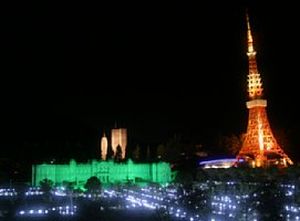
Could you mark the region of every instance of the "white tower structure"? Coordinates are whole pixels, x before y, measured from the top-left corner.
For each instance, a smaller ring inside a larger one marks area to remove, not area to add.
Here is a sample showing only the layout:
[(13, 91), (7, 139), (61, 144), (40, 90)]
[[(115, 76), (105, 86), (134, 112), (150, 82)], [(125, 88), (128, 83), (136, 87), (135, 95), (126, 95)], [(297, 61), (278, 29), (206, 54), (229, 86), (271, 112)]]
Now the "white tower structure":
[(104, 132), (102, 139), (101, 137), (101, 158), (102, 160), (106, 160), (107, 153), (108, 147), (108, 141), (106, 136)]
[(114, 157), (116, 155), (117, 149), (118, 144), (121, 148), (122, 152), (122, 159), (124, 159), (126, 154), (127, 138), (127, 129), (123, 128), (118, 128), (116, 129), (112, 129), (111, 134), (111, 143), (112, 149), (114, 153)]

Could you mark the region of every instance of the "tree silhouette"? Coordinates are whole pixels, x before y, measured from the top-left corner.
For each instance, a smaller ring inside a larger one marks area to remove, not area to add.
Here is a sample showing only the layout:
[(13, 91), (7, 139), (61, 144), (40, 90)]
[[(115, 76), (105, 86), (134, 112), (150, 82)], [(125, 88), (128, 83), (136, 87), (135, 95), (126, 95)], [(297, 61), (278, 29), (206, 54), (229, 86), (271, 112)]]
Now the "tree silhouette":
[(141, 146), (137, 145), (133, 152), (133, 158), (137, 160), (140, 158), (140, 147)]
[(116, 162), (120, 162), (122, 159), (122, 150), (120, 145), (118, 145), (116, 149), (115, 160)]
[(227, 153), (232, 155), (236, 155), (239, 151), (241, 149), (244, 137), (244, 134), (240, 135), (230, 134), (232, 135), (222, 135), (217, 138), (217, 145), (220, 150), (225, 153)]
[(113, 159), (114, 155), (114, 151), (112, 149), (111, 145), (108, 145), (107, 154), (106, 160), (107, 159)]
[(181, 136), (175, 135), (173, 137), (168, 140), (165, 146), (166, 146), (166, 160), (170, 162), (174, 162), (180, 159), (181, 153), (183, 150), (184, 149), (182, 144), (181, 141)]
[(147, 146), (146, 159), (147, 160), (149, 161), (151, 158), (151, 153), (150, 146)]
[(84, 186), (85, 189), (87, 189), (87, 192), (94, 194), (99, 193), (101, 192), (101, 188), (102, 186), (100, 180), (95, 176), (93, 176), (89, 178)]
[(50, 200), (51, 202), (51, 191), (53, 187), (53, 181), (49, 179), (46, 178), (44, 179), (39, 182), (41, 190), (44, 192), (44, 197), (45, 195), (44, 199), (49, 202)]
[(41, 180), (39, 184), (40, 184), (41, 190), (46, 193), (46, 192), (50, 192), (53, 186), (53, 181), (49, 179), (45, 178), (46, 179)]
[(166, 158), (167, 150), (166, 151), (166, 146), (162, 144), (160, 144), (157, 148), (157, 158), (163, 160), (167, 159)]

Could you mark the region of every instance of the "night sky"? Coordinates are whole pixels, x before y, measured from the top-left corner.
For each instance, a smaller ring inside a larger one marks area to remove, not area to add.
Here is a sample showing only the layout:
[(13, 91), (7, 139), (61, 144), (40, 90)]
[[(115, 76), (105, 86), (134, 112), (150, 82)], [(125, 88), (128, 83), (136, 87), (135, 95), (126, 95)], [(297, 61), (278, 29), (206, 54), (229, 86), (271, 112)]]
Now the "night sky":
[(261, 74), (268, 105), (269, 120), (274, 131), (284, 131), (287, 135), (293, 159), (298, 159), (297, 150), (300, 144), (299, 107), (298, 101), (299, 49), (299, 13), (296, 6), (291, 3), (276, 3), (259, 5), (258, 1), (237, 5), (233, 3), (189, 3), (184, 1), (160, 2), (132, 2), (94, 3), (73, 2), (67, 3), (42, 2), (30, 6), (26, 1), (20, 5), (10, 4), (2, 8), (4, 13), (1, 23), (1, 129), (1, 158), (9, 158), (29, 162), (36, 162), (46, 159), (72, 157), (82, 159), (94, 157), (98, 150), (97, 142), (103, 131), (109, 132), (115, 125), (128, 128), (129, 142), (153, 146), (165, 142), (177, 133), (188, 139), (209, 146), (218, 134), (239, 134), (246, 131), (248, 114), (245, 104), (247, 97), (247, 73), (245, 4), (249, 11), (257, 54), (259, 70)]

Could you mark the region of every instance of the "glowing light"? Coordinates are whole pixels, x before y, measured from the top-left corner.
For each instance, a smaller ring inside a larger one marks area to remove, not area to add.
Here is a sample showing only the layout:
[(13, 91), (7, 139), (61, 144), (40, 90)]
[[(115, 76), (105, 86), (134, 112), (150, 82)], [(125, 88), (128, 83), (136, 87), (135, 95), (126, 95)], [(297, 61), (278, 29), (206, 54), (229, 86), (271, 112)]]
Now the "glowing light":
[(117, 128), (119, 129), (112, 129), (111, 134), (111, 143), (114, 154), (116, 154), (117, 150), (117, 146), (120, 146), (122, 151), (122, 159), (124, 159), (125, 158), (127, 142), (127, 129), (121, 128)]
[(104, 132), (102, 139), (101, 137), (101, 158), (102, 160), (106, 160), (108, 145), (108, 141), (106, 136)]
[(259, 147), (260, 151), (263, 152), (264, 148), (264, 142), (263, 135), (264, 137), (263, 132), (262, 125), (260, 117), (260, 115), (258, 115), (258, 131)]
[(247, 22), (247, 30), (248, 46), (248, 50), (247, 54), (249, 58), (249, 66), (248, 83), (248, 87), (249, 97), (252, 98), (258, 98), (262, 96), (262, 92), (263, 90), (260, 75), (257, 69), (256, 59), (255, 54), (256, 56), (256, 53), (253, 46), (253, 39), (252, 37), (250, 24), (248, 15), (246, 16)]
[(286, 166), (287, 166), (287, 161), (285, 157), (283, 160), (283, 165)]
[[(249, 68), (248, 79), (248, 91), (250, 100), (246, 104), (249, 111), (249, 115), (247, 132), (244, 139), (242, 147), (237, 157), (238, 158), (245, 158), (247, 162), (252, 163), (252, 167), (259, 166), (268, 166), (274, 165), (287, 167), (287, 163), (293, 166), (293, 163), (280, 147), (272, 133), (267, 117), (266, 109), (267, 103), (266, 99), (262, 99), (263, 94), (263, 90), (261, 77), (257, 67), (256, 58), (256, 53), (254, 47), (254, 41), (252, 36), (250, 24), (248, 14), (246, 15), (247, 23), (247, 38), (248, 50), (247, 52)], [(266, 156), (266, 151), (271, 152), (278, 155), (280, 159), (269, 160)], [(250, 159), (253, 157), (255, 159)]]
[(154, 182), (164, 184), (172, 181), (171, 170), (170, 164), (165, 162), (151, 163), (144, 163), (136, 164), (129, 160), (125, 163), (119, 164), (112, 161), (98, 161), (94, 160), (90, 162), (85, 164), (81, 163), (76, 163), (76, 160), (71, 160), (69, 164), (48, 164), (32, 165), (32, 177), (33, 185), (35, 185), (45, 178), (52, 180), (54, 183), (59, 185), (63, 183), (63, 181), (76, 182), (76, 187), (82, 187), (87, 180), (92, 176), (97, 176), (102, 183), (117, 183), (119, 182), (124, 183), (131, 179), (134, 183), (138, 179), (150, 182)]
[(251, 71), (248, 76), (248, 87), (249, 97), (252, 98), (256, 98), (261, 96), (262, 94), (263, 89), (262, 86), (260, 75), (256, 69), (256, 71), (252, 70)]
[[(230, 158), (226, 158), (224, 159), (220, 159), (212, 160), (202, 161), (198, 164), (205, 167), (203, 168), (229, 168), (233, 166), (238, 160), (235, 157), (234, 159)], [(243, 159), (239, 159), (239, 161), (243, 161)]]

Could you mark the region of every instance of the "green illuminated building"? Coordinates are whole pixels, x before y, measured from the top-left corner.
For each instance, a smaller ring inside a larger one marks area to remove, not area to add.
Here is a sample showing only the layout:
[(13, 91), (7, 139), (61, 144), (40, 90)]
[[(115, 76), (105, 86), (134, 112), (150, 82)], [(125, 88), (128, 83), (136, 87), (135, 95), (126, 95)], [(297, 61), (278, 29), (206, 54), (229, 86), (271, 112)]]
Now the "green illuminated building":
[(153, 182), (161, 184), (167, 183), (171, 181), (171, 171), (170, 166), (167, 162), (149, 163), (141, 163), (137, 164), (129, 160), (125, 163), (116, 163), (112, 161), (101, 161), (93, 160), (88, 163), (78, 163), (74, 160), (71, 160), (69, 164), (41, 164), (32, 166), (32, 185), (37, 186), (41, 180), (46, 178), (52, 180), (57, 185), (62, 184), (64, 181), (76, 183), (76, 187), (83, 187), (86, 182), (90, 177), (95, 176), (104, 184), (125, 183), (129, 181), (134, 183), (145, 182)]

